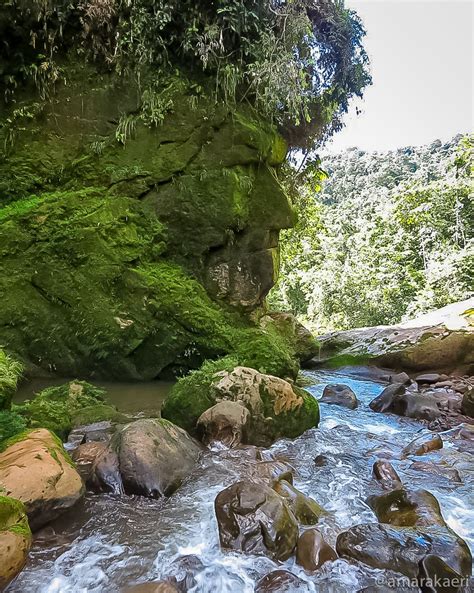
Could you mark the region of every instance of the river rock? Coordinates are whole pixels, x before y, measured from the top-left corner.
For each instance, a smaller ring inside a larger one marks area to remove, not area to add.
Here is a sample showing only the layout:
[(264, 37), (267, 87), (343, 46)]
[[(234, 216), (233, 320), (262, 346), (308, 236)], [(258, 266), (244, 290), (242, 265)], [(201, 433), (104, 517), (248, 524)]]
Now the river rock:
[(258, 581), (255, 588), (254, 593), (309, 593), (313, 590), (307, 582), (289, 571), (280, 569), (269, 573)]
[[(437, 557), (456, 572), (464, 576), (470, 575), (472, 568), (472, 558), (467, 544), (451, 530), (440, 526), (432, 526), (428, 528), (398, 527), (376, 523), (354, 526), (337, 537), (336, 550), (341, 557), (352, 558), (361, 562), (373, 568), (391, 570), (398, 572), (411, 578), (418, 578), (425, 573), (420, 571), (420, 563), (429, 555)], [(438, 574), (434, 570), (428, 577), (433, 578)]]
[(126, 425), (112, 440), (111, 449), (117, 452), (121, 477), (126, 492), (143, 495), (155, 498), (168, 496), (178, 488), (184, 479), (193, 469), (202, 450), (200, 444), (189, 436), (184, 430), (165, 420), (159, 419), (142, 419)]
[(92, 466), (97, 457), (103, 454), (107, 451), (108, 447), (107, 443), (90, 441), (79, 445), (71, 454), (71, 456), (76, 465), (78, 471), (82, 478), (86, 484), (91, 481), (92, 475)]
[(26, 561), (32, 538), (24, 506), (21, 502), (10, 497), (0, 495), (0, 590), (3, 590), (6, 586), (18, 573), (23, 567)]
[(404, 372), (400, 372), (389, 376), (390, 383), (401, 384), (407, 385), (411, 383), (411, 379), (409, 375), (408, 374)]
[(196, 424), (202, 413), (217, 403), (224, 401), (234, 402), (246, 407), (250, 414), (250, 418), (247, 433), (247, 443), (259, 446), (268, 446), (281, 437), (295, 438), (305, 431), (318, 425), (319, 419), (319, 409), (317, 400), (310, 394), (299, 387), (281, 378), (261, 373), (251, 368), (238, 366), (230, 370), (216, 372), (200, 371), (179, 382), (166, 399), (162, 409), (162, 416), (177, 424), (192, 433), (196, 432)]
[(338, 556), (334, 549), (325, 542), (320, 532), (315, 529), (309, 529), (299, 537), (297, 545), (296, 562), (306, 570), (311, 571), (316, 571), (326, 562), (336, 560)]
[(169, 573), (173, 582), (176, 582), (176, 586), (180, 592), (185, 593), (195, 587), (198, 583), (196, 579), (197, 574), (204, 570), (205, 566), (202, 561), (198, 556), (190, 554), (178, 557), (177, 559), (173, 561), (169, 567)]
[(463, 414), (469, 417), (474, 418), (474, 387), (470, 387), (463, 395), (461, 409)]
[(421, 374), (416, 376), (415, 380), (419, 383), (423, 383), (432, 384), (438, 382), (440, 379), (440, 374), (436, 373), (424, 373), (426, 374)]
[(311, 498), (305, 495), (294, 487), (294, 486), (285, 480), (281, 479), (274, 484), (273, 488), (281, 497), (285, 499), (297, 520), (302, 525), (312, 525), (316, 524), (321, 516), (327, 512)]
[(416, 438), (407, 445), (402, 451), (401, 455), (402, 459), (412, 455), (417, 456), (421, 456), (435, 450), (443, 449), (443, 439), (437, 434), (425, 434)]
[(235, 447), (242, 443), (247, 443), (247, 435), (249, 427), (250, 413), (247, 408), (237, 402), (227, 401), (221, 401), (204, 412), (199, 418), (197, 424), (197, 430), (203, 442), (207, 445), (215, 441), (219, 441), (230, 447)]
[(410, 464), (410, 469), (418, 471), (427, 472), (433, 474), (438, 475), (455, 482), (461, 483), (462, 481), (461, 477), (457, 469), (452, 467), (448, 467), (439, 463), (429, 462), (417, 461)]
[(246, 469), (246, 477), (255, 482), (262, 482), (272, 487), (281, 480), (285, 480), (287, 483), (292, 484), (294, 471), (293, 467), (285, 461), (277, 460), (270, 460), (266, 461), (263, 461), (252, 464)]
[(432, 420), (436, 418), (440, 415), (440, 411), (437, 406), (435, 399), (427, 395), (421, 395), (407, 392), (405, 386), (398, 384), (393, 384), (385, 388), (380, 395), (370, 402), (369, 406), (374, 412), (390, 413), (419, 419)]
[(226, 549), (231, 549), (254, 554), (264, 554), (275, 560), (283, 561), (290, 557), (296, 546), (298, 535), (298, 526), (297, 521), (287, 504), (276, 492), (266, 485), (244, 481), (240, 481), (230, 486), (218, 494), (215, 500), (215, 509), (218, 525), (221, 546)]
[(358, 405), (358, 401), (355, 393), (349, 386), (340, 384), (330, 384), (325, 386), (322, 397), (319, 401), (322, 403), (339, 405), (351, 409), (355, 409)]
[(401, 488), (402, 484), (401, 480), (396, 471), (393, 467), (388, 461), (384, 460), (379, 460), (374, 463), (373, 468), (373, 472), (375, 479), (379, 482), (383, 489), (388, 490), (392, 490)]
[(310, 331), (296, 319), (294, 315), (290, 313), (280, 312), (271, 312), (260, 319), (260, 326), (264, 329), (271, 325), (277, 329), (279, 333), (283, 335), (292, 345), (296, 355), (299, 359), (301, 363), (306, 363), (318, 354), (319, 350), (319, 345)]
[(442, 515), (440, 507), (436, 497), (426, 490), (421, 490), (411, 491), (403, 489), (398, 489), (384, 494), (369, 497), (367, 501), (380, 522), (396, 526), (417, 527), (429, 527), (432, 525), (447, 526)]
[(6, 494), (22, 501), (25, 505), (31, 527), (34, 531), (74, 505), (84, 495), (84, 486), (81, 478), (57, 437), (45, 429), (37, 429), (27, 433), (19, 440), (11, 445), (0, 454), (0, 488), (4, 489)]

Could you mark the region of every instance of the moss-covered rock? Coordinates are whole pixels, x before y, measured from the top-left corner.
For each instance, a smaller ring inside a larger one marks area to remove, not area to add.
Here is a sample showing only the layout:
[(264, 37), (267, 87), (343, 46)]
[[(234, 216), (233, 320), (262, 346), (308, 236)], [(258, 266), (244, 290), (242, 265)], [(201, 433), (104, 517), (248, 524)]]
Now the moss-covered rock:
[(317, 400), (302, 389), (274, 376), (263, 374), (251, 368), (232, 365), (233, 359), (224, 359), (214, 363), (208, 363), (201, 369), (179, 380), (165, 401), (162, 410), (162, 416), (177, 424), (193, 434), (196, 429), (196, 423), (203, 412), (223, 400), (234, 401), (242, 404), (251, 412), (247, 434), (247, 444), (268, 445), (280, 437), (295, 438), (308, 429), (317, 426), (319, 421), (319, 410)]
[(0, 589), (3, 590), (6, 585), (12, 580), (25, 564), (28, 552), (30, 548), (32, 538), (24, 505), (20, 501), (10, 497), (0, 495)]
[[(199, 367), (205, 359), (237, 353), (239, 361), (266, 372), (295, 376), (294, 347), (271, 329), (261, 329), (248, 313), (260, 307), (278, 272), (278, 230), (293, 225), (294, 213), (278, 180), (277, 167), (285, 159), (286, 147), (276, 130), (242, 106), (237, 111), (208, 99), (191, 97), (185, 79), (166, 80), (166, 105), (159, 125), (147, 126), (136, 114), (141, 107), (140, 94), (133, 82), (67, 63), (68, 83), (40, 105), (26, 98), (16, 106), (14, 143), (0, 117), (0, 146), (5, 147), (0, 169), (0, 341), (34, 373), (38, 367), (66, 376), (97, 376), (136, 379), (146, 379)], [(7, 109), (5, 123), (14, 116)]]
[(124, 416), (118, 412), (116, 408), (106, 403), (106, 392), (84, 381), (72, 381), (61, 386), (48, 388), (42, 391), (32, 399), (14, 407), (15, 412), (21, 415), (31, 428), (46, 428), (52, 431), (64, 440), (73, 427), (105, 420), (124, 421)]

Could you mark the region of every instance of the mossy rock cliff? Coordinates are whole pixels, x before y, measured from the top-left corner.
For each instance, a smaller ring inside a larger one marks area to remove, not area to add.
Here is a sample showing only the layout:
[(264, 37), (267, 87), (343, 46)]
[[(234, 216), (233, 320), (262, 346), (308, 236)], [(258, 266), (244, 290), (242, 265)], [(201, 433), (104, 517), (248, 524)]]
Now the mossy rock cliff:
[(297, 370), (293, 349), (277, 331), (258, 327), (258, 313), (278, 274), (278, 233), (294, 223), (294, 213), (278, 180), (278, 168), (287, 154), (284, 142), (272, 126), (258, 119), (249, 108), (234, 109), (192, 94), (184, 79), (166, 80), (158, 125), (148, 125), (137, 115), (142, 108), (136, 83), (69, 64), (67, 80), (48, 101), (36, 102), (27, 96), (0, 115), (0, 145), (5, 148), (0, 163), (0, 344), (26, 364), (29, 372), (49, 371), (64, 375), (148, 379), (199, 367), (204, 359), (235, 355), (238, 363), (281, 376), (294, 376)]

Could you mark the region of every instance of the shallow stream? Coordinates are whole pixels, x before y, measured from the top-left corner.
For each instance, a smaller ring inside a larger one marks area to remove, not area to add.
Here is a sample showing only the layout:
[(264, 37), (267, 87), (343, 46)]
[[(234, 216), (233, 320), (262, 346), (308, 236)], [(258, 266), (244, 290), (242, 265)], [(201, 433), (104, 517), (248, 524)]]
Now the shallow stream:
[[(83, 502), (53, 524), (55, 535), (33, 544), (28, 565), (8, 589), (8, 593), (115, 593), (125, 586), (179, 574), (177, 559), (190, 554), (198, 556), (203, 565), (196, 577), (197, 583), (191, 593), (252, 593), (256, 582), (263, 575), (277, 568), (287, 568), (308, 581), (308, 591), (327, 593), (354, 593), (360, 589), (383, 581), (390, 574), (340, 560), (327, 563), (313, 576), (306, 575), (291, 559), (282, 565), (262, 557), (220, 551), (213, 505), (217, 493), (238, 479), (249, 460), (241, 451), (223, 450), (205, 451), (195, 471), (172, 497), (156, 501), (138, 497), (88, 494)], [(423, 462), (435, 461), (438, 466), (458, 469), (461, 482), (425, 471), (410, 469), (413, 459), (398, 460), (400, 449), (425, 430), (417, 421), (372, 412), (367, 405), (385, 386), (348, 369), (339, 371), (313, 371), (304, 373), (317, 383), (307, 389), (319, 398), (326, 383), (344, 383), (352, 387), (361, 403), (356, 410), (321, 403), (321, 425), (292, 441), (278, 441), (270, 450), (275, 456), (289, 461), (295, 469), (295, 486), (312, 497), (330, 513), (317, 524), (329, 543), (334, 545), (337, 534), (354, 524), (377, 521), (365, 501), (368, 495), (381, 492), (371, 473), (373, 463), (379, 458), (390, 459), (405, 484), (411, 488), (427, 488), (438, 498), (446, 522), (474, 548), (474, 467), (472, 454), (458, 450), (458, 443), (450, 433), (443, 434), (444, 448), (419, 458)], [(313, 462), (317, 455), (324, 456), (323, 465)]]

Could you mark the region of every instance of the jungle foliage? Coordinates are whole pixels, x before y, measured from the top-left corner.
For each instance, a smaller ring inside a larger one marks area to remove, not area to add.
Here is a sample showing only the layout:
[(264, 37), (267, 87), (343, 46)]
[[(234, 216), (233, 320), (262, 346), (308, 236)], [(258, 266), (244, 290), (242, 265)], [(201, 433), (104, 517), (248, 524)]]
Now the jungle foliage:
[(364, 30), (360, 20), (354, 12), (345, 8), (343, 0), (21, 0), (3, 0), (0, 10), (0, 93), (6, 103), (14, 103), (21, 88), (34, 85), (41, 99), (47, 98), (59, 82), (67, 83), (70, 61), (94, 63), (100, 71), (114, 71), (122, 75), (133, 73), (142, 89), (142, 101), (152, 123), (158, 122), (169, 98), (162, 95), (163, 81), (170, 73), (178, 71), (191, 77), (191, 94), (211, 93), (226, 103), (248, 101), (264, 116), (278, 123), (292, 146), (310, 147), (342, 127), (341, 118), (352, 95), (359, 96), (370, 81), (367, 56), (362, 45)]
[(284, 233), (282, 244), (282, 266), (279, 284), (271, 294), (270, 301), (273, 307), (294, 312), (317, 331), (395, 323), (450, 303), (468, 298), (473, 294), (472, 279), (474, 275), (474, 211), (472, 197), (473, 138), (458, 136), (447, 142), (436, 141), (427, 146), (402, 148), (394, 151), (370, 153), (354, 148), (339, 154), (324, 157), (319, 168), (317, 159), (300, 179), (298, 203), (300, 219), (296, 227)]

